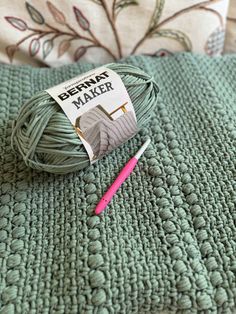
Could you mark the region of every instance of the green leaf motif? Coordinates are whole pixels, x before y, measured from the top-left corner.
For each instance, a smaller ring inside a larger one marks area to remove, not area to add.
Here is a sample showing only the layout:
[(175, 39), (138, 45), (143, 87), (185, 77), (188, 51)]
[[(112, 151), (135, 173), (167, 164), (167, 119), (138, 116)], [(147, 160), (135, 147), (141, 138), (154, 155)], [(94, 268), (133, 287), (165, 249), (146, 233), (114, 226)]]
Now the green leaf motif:
[(14, 53), (15, 54), (18, 49), (19, 51), (19, 49), (17, 45), (10, 45), (6, 47), (6, 52), (11, 63), (12, 63), (14, 57)]
[(156, 0), (155, 8), (152, 16), (150, 21), (149, 28), (151, 30), (155, 29), (156, 25), (157, 26), (162, 15), (165, 3), (165, 0)]
[(29, 47), (29, 53), (31, 57), (32, 55), (32, 57), (36, 55), (38, 52), (40, 48), (40, 42), (38, 38), (36, 38), (32, 40)]
[(43, 45), (42, 49), (43, 47), (43, 59), (45, 59), (49, 54), (52, 50), (53, 48), (53, 41), (51, 40), (48, 40), (44, 41)]
[(82, 12), (81, 10), (74, 6), (73, 8), (76, 19), (78, 23), (83, 30), (88, 31), (90, 27), (90, 23), (89, 22)]
[(15, 17), (9, 16), (5, 16), (6, 21), (12, 25), (12, 26), (21, 31), (24, 31), (28, 29), (28, 27), (26, 23), (21, 19)]
[(192, 44), (190, 40), (187, 35), (182, 32), (178, 30), (164, 29), (166, 30), (157, 30), (154, 34), (153, 32), (153, 36), (158, 37), (163, 37), (175, 40), (179, 42), (184, 48), (187, 51), (191, 51), (192, 49)]
[(60, 24), (64, 25), (66, 24), (66, 20), (65, 16), (62, 11), (58, 10), (50, 1), (47, 1), (47, 5), (55, 21)]
[(32, 20), (36, 23), (41, 25), (44, 24), (45, 21), (43, 17), (39, 11), (35, 9), (32, 5), (27, 2), (25, 3), (26, 7), (26, 8)]
[(71, 44), (70, 40), (64, 40), (62, 41), (61, 41), (58, 47), (58, 58), (65, 54), (69, 49), (71, 45)]
[(85, 46), (80, 46), (82, 47), (77, 48), (74, 54), (74, 61), (76, 62), (86, 53), (87, 49)]
[(122, 10), (122, 9), (132, 5), (139, 5), (138, 1), (136, 0), (122, 0), (118, 1), (115, 5), (115, 9), (118, 10)]

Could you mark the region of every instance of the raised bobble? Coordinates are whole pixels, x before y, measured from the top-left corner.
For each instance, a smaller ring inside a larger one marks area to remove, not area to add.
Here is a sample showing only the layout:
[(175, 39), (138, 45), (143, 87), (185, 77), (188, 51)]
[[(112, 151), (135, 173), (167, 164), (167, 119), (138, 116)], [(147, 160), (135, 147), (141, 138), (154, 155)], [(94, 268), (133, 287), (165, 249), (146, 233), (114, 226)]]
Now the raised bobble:
[(18, 254), (13, 254), (9, 256), (7, 261), (7, 265), (9, 268), (13, 268), (17, 266), (21, 263), (21, 256)]
[(174, 175), (170, 175), (167, 179), (167, 181), (168, 185), (173, 186), (178, 184), (178, 178)]
[(154, 177), (162, 175), (160, 174), (162, 173), (160, 168), (158, 167), (160, 166), (151, 166), (149, 169), (149, 174), (153, 176)]
[(191, 182), (191, 176), (190, 175), (186, 173), (186, 175), (185, 173), (182, 177), (182, 182), (186, 184), (187, 183)]
[(95, 177), (94, 173), (90, 172), (89, 172), (85, 174), (83, 178), (86, 183), (89, 183), (94, 182), (95, 178)]
[(95, 269), (96, 268), (101, 266), (102, 264), (103, 266), (104, 261), (102, 255), (98, 254), (93, 254), (89, 256), (88, 259), (88, 264), (90, 267)]
[(181, 295), (178, 301), (178, 305), (179, 309), (183, 310), (186, 309), (191, 309), (192, 307), (192, 303), (190, 298), (188, 298), (190, 297), (186, 295), (182, 295), (182, 297)]
[(166, 232), (171, 233), (175, 231), (176, 229), (175, 225), (174, 223), (170, 221), (166, 221), (163, 226)]
[(93, 270), (95, 271), (91, 271), (89, 275), (90, 283), (92, 288), (101, 286), (105, 281), (105, 277), (103, 273), (104, 272), (102, 272), (98, 270)]
[(93, 228), (94, 227), (98, 224), (100, 223), (100, 218), (97, 216), (93, 216), (89, 218), (87, 222), (88, 225)]
[(165, 196), (166, 192), (164, 188), (160, 187), (159, 187), (155, 189), (154, 190), (154, 194), (158, 197), (160, 197)]
[(104, 290), (102, 289), (98, 289), (100, 290), (95, 291), (92, 297), (92, 303), (97, 306), (101, 305), (102, 304), (106, 301), (106, 294)]
[(203, 275), (199, 275), (196, 279), (196, 284), (199, 290), (203, 290), (207, 288), (208, 284), (207, 280), (206, 279)]
[(87, 194), (91, 194), (96, 192), (96, 188), (95, 184), (91, 183), (87, 184), (86, 183), (85, 189), (85, 191)]
[(0, 312), (0, 314), (15, 314), (15, 305), (10, 303), (11, 304), (4, 305), (6, 306), (1, 307)]
[(162, 208), (168, 207), (169, 206), (169, 202), (167, 198), (161, 197), (163, 198), (158, 199), (157, 202), (158, 206)]
[(2, 218), (0, 221), (0, 229), (2, 229), (6, 228), (6, 227), (8, 223), (8, 222), (7, 218)]
[(5, 288), (2, 293), (2, 300), (4, 304), (5, 304), (16, 299), (17, 295), (17, 287), (15, 286), (10, 286), (6, 288)]
[(89, 247), (88, 248), (91, 254), (92, 253), (97, 253), (101, 251), (102, 250), (102, 246), (101, 242), (97, 241), (92, 241), (94, 242), (89, 243)]
[(8, 284), (12, 284), (17, 283), (20, 278), (20, 274), (18, 270), (11, 270), (7, 272), (6, 281), (7, 279)]
[(0, 230), (0, 242), (3, 241), (7, 240), (8, 236), (7, 231), (5, 230)]
[(173, 259), (181, 259), (182, 257), (182, 250), (177, 246), (175, 247), (170, 249), (170, 254)]
[(210, 278), (212, 285), (216, 287), (217, 286), (221, 285), (223, 283), (223, 279), (221, 275), (218, 271), (213, 271), (210, 277)]
[(187, 249), (186, 249), (190, 257), (195, 258), (199, 256), (200, 254), (198, 250), (194, 245), (190, 244)]
[(203, 256), (210, 255), (208, 254), (212, 253), (213, 250), (211, 244), (209, 242), (205, 242), (201, 245), (200, 249)]
[(194, 193), (192, 193), (186, 196), (186, 201), (191, 205), (195, 204), (196, 202), (197, 204), (198, 199), (197, 195)]
[(182, 187), (183, 192), (187, 195), (194, 191), (194, 186), (190, 183), (186, 183), (188, 184), (184, 184)]
[(93, 229), (88, 232), (88, 237), (93, 240), (97, 240), (95, 239), (99, 238), (100, 234), (100, 231), (97, 229)]
[(215, 296), (215, 300), (218, 305), (221, 306), (226, 302), (227, 302), (228, 298), (228, 296), (225, 289), (223, 287), (219, 287), (216, 291)]
[(206, 222), (204, 218), (205, 217), (199, 216), (193, 220), (194, 226), (197, 230), (198, 229), (205, 226), (206, 224)]
[(3, 205), (2, 207), (1, 205), (0, 216), (1, 217), (3, 217), (8, 215), (10, 210), (9, 206), (7, 205)]
[(168, 209), (164, 209), (160, 210), (160, 217), (164, 220), (166, 220), (172, 218), (173, 216), (172, 212), (167, 208)]
[(21, 251), (24, 247), (24, 243), (23, 241), (19, 239), (16, 239), (12, 241), (11, 245), (11, 249), (16, 252), (17, 251)]
[(177, 260), (175, 264), (174, 263), (174, 268), (173, 268), (174, 270), (177, 274), (181, 274), (187, 271), (187, 268), (184, 262), (180, 260)]
[(191, 289), (191, 285), (190, 281), (188, 277), (182, 277), (177, 283), (177, 289), (180, 291), (187, 291)]
[(197, 302), (199, 309), (204, 310), (210, 309), (212, 306), (212, 301), (209, 295), (207, 294), (202, 294), (197, 296)]

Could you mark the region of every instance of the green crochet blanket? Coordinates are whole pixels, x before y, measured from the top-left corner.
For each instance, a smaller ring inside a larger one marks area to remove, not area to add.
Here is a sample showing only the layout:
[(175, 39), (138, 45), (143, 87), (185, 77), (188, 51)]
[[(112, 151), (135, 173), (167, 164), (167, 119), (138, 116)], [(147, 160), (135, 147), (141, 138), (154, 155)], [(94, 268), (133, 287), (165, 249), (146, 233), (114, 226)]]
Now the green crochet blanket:
[[(112, 153), (84, 171), (64, 176), (38, 172), (27, 168), (21, 158), (13, 153), (10, 145), (11, 125), (22, 103), (36, 92), (91, 69), (93, 65), (77, 64), (55, 69), (33, 69), (29, 67), (0, 65), (0, 149), (1, 153), (0, 174), (1, 185), (0, 232), (0, 313), (95, 313), (99, 314), (118, 313), (157, 313), (165, 311), (173, 313), (232, 313), (236, 306), (236, 118), (236, 56), (213, 58), (181, 54), (171, 57), (162, 58), (140, 57), (131, 57), (123, 61), (140, 67), (155, 77), (160, 86), (161, 91), (155, 115), (150, 122), (138, 135)], [(119, 171), (142, 143), (147, 135), (152, 138), (152, 143), (132, 174), (119, 191), (103, 215), (94, 217), (93, 211), (97, 202)]]

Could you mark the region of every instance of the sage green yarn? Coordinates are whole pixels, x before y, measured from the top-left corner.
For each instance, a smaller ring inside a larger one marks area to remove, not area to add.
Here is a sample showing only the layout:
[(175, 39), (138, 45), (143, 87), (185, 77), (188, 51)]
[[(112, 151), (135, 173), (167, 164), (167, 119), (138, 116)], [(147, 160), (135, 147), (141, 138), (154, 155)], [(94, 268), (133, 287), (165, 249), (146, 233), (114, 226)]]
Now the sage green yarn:
[[(75, 131), (72, 125), (61, 108), (51, 96), (46, 91), (41, 91), (24, 104), (17, 118), (14, 123), (14, 127), (12, 135), (12, 147), (18, 151), (22, 156), (26, 164), (32, 168), (53, 173), (64, 174), (82, 169), (90, 164), (89, 158), (84, 146)], [(132, 101), (136, 114), (139, 129), (146, 124), (150, 117), (156, 104), (159, 89), (153, 78), (138, 68), (130, 65), (122, 64), (109, 64), (106, 66), (119, 74), (123, 82), (126, 87)]]
[[(161, 91), (154, 114), (147, 125), (130, 141), (99, 162), (81, 171), (61, 176), (42, 171), (37, 172), (25, 165), (24, 161), (13, 152), (10, 146), (12, 123), (16, 118), (22, 103), (38, 91), (90, 70), (91, 64), (79, 63), (52, 69), (33, 68), (28, 66), (0, 65), (0, 278), (0, 314), (14, 314), (150, 314), (233, 314), (236, 308), (236, 123), (236, 55), (227, 55), (215, 58), (187, 53), (164, 57), (132, 56), (121, 61), (141, 68), (157, 80)], [(147, 138), (151, 138), (151, 143), (135, 168), (102, 215), (94, 215), (94, 209), (102, 196), (124, 165)]]

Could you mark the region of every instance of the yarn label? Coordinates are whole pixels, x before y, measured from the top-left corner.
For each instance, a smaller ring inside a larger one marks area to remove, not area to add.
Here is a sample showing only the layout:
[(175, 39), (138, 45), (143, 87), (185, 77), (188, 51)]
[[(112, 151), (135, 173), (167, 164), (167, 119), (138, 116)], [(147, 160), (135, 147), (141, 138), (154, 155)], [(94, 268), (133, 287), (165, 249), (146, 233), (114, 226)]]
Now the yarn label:
[(91, 163), (93, 163), (114, 149), (122, 144), (135, 135), (138, 131), (136, 115), (134, 108), (127, 90), (120, 76), (112, 70), (106, 67), (99, 67), (62, 83), (47, 90), (46, 91), (60, 106), (74, 127), (76, 132), (84, 145), (89, 157)]

